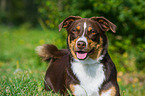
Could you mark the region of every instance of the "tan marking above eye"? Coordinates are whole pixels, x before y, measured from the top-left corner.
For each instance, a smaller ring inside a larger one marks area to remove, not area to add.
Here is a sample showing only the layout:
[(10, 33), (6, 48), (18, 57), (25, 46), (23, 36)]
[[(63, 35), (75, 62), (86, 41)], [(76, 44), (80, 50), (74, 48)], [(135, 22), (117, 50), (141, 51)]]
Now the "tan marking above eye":
[(89, 33), (92, 29), (92, 27), (89, 27), (88, 29)]
[(94, 35), (97, 33), (91, 28), (93, 27), (89, 27), (88, 30), (88, 32), (92, 32), (90, 33)]
[(80, 30), (80, 26), (77, 26), (76, 29), (79, 30)]

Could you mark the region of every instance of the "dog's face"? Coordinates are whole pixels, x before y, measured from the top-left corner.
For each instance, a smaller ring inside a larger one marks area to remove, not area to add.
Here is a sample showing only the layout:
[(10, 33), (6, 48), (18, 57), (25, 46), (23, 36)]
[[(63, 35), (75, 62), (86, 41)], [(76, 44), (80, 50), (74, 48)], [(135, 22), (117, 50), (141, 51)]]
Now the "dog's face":
[(110, 28), (114, 33), (116, 29), (116, 26), (108, 20), (106, 18), (102, 17), (83, 18), (82, 18), (78, 16), (71, 16), (67, 18), (59, 25), (59, 32), (63, 27), (67, 29), (68, 35), (68, 45), (72, 55), (75, 59), (84, 60), (87, 58), (96, 59), (101, 56), (106, 49), (107, 52), (107, 38), (105, 34), (105, 32), (109, 30)]

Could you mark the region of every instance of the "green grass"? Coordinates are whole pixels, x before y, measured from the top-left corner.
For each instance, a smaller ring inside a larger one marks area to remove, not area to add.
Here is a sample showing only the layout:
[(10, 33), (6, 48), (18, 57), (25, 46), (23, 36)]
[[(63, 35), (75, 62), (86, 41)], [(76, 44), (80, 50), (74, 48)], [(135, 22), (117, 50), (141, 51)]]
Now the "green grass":
[[(60, 94), (52, 94), (51, 92), (47, 92), (43, 90), (44, 86), (44, 79), (45, 71), (47, 70), (48, 64), (45, 63), (40, 60), (35, 51), (35, 48), (40, 45), (47, 43), (54, 44), (58, 46), (60, 48), (65, 48), (66, 44), (65, 36), (66, 33), (62, 31), (63, 32), (59, 32), (56, 30), (47, 30), (47, 32), (42, 31), (44, 30), (38, 29), (33, 29), (26, 26), (17, 27), (13, 27), (15, 28), (3, 26), (1, 24), (0, 29), (0, 93), (2, 96), (11, 95), (16, 95), (21, 96), (26, 95), (39, 95), (37, 96), (52, 95), (56, 96)], [(139, 82), (136, 82), (125, 84), (122, 78), (119, 82), (120, 87), (122, 96), (145, 96), (145, 92), (144, 91), (145, 87), (143, 82), (142, 86)]]

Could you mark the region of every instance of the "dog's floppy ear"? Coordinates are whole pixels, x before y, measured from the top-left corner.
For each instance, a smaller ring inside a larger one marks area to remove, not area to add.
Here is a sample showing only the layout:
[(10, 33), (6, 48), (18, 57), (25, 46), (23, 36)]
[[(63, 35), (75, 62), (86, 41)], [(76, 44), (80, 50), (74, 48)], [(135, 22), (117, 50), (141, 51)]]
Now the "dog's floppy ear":
[(111, 22), (107, 19), (103, 17), (93, 17), (89, 19), (93, 20), (98, 22), (96, 23), (99, 23), (100, 28), (104, 31), (106, 32), (107, 31), (111, 29), (111, 31), (115, 33), (116, 31), (116, 27), (117, 29), (116, 25)]
[(81, 19), (81, 17), (79, 16), (69, 16), (69, 17), (62, 21), (59, 25), (59, 30), (60, 32), (62, 28), (68, 28), (71, 24), (72, 22), (76, 20)]

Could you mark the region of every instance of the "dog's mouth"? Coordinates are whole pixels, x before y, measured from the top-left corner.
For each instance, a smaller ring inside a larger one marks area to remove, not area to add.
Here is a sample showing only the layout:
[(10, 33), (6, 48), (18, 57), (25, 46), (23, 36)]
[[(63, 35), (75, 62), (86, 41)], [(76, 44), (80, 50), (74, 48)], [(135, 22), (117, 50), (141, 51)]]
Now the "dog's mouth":
[(88, 56), (94, 52), (94, 48), (88, 52), (82, 51), (76, 51), (76, 55), (79, 60), (83, 60), (87, 58)]

